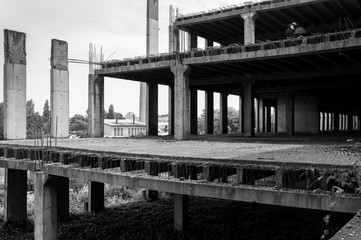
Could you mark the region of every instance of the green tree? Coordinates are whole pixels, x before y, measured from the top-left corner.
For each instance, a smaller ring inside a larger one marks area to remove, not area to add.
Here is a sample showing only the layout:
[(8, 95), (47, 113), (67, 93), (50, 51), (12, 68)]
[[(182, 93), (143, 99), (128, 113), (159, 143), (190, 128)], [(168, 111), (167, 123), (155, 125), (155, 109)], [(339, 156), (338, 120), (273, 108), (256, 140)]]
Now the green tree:
[(80, 114), (75, 114), (71, 119), (70, 117), (69, 126), (70, 133), (74, 134), (79, 135), (82, 137), (83, 137), (87, 136), (88, 126), (88, 119), (87, 117)]
[(49, 105), (49, 101), (47, 99), (44, 104), (42, 117), (43, 129), (44, 134), (50, 134), (50, 118), (51, 114)]
[[(228, 107), (228, 111), (227, 115), (228, 121), (227, 120), (228, 128), (229, 133), (233, 133), (233, 134), (238, 132), (239, 118), (239, 111), (236, 110), (232, 107)], [(219, 134), (221, 129), (220, 124), (220, 112), (217, 108), (215, 111), (214, 109), (214, 134)], [(198, 119), (198, 133), (200, 134), (204, 134), (205, 132), (205, 109), (203, 109), (201, 115)]]
[(105, 118), (110, 119), (115, 119), (114, 107), (113, 104), (111, 104), (108, 109), (107, 117)]
[(39, 138), (44, 135), (43, 128), (43, 123), (42, 118), (39, 113), (35, 111), (35, 105), (32, 99), (31, 99), (26, 102), (27, 123), (27, 138), (31, 139), (32, 138)]

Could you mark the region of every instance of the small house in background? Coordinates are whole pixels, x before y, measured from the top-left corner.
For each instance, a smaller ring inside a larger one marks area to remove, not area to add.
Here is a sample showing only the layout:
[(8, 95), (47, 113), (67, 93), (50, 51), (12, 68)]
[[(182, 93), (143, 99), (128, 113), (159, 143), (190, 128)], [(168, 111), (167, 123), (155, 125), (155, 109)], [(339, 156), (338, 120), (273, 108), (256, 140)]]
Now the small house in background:
[(104, 122), (104, 136), (107, 137), (125, 137), (140, 136), (144, 136), (146, 132), (146, 127), (145, 123), (140, 122), (136, 121), (133, 119), (105, 119)]

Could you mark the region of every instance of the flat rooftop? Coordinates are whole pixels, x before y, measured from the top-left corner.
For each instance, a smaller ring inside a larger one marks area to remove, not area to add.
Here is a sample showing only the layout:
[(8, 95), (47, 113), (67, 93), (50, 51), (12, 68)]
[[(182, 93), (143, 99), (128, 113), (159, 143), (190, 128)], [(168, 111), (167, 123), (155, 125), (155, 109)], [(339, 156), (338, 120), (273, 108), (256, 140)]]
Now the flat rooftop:
[[(358, 162), (361, 156), (361, 145), (354, 137), (354, 142), (347, 141), (351, 136), (344, 135), (340, 136), (331, 135), (317, 136), (296, 136), (292, 137), (286, 136), (247, 138), (235, 135), (219, 135), (211, 136), (207, 135), (205, 136), (195, 136), (189, 141), (174, 141), (170, 137), (120, 138), (95, 138), (73, 139), (58, 139), (57, 146), (59, 147), (83, 150), (90, 150), (100, 152), (109, 152), (139, 155), (162, 156), (173, 158), (180, 158), (211, 161), (251, 162), (255, 164), (270, 164), (323, 165), (350, 166)], [(0, 144), (10, 144), (34, 146), (34, 140), (14, 140), (10, 141), (0, 141)], [(54, 139), (52, 144), (54, 147)]]

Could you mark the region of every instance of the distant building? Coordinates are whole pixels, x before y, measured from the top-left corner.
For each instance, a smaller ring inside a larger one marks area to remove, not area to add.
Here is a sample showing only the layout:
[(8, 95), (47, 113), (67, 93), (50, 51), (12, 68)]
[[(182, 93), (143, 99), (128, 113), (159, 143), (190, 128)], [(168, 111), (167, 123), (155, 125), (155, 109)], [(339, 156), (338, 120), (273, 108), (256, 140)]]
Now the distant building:
[(146, 127), (145, 123), (140, 122), (131, 120), (132, 119), (105, 119), (104, 122), (104, 136), (107, 137), (126, 137), (137, 136), (141, 136), (145, 135), (146, 131)]

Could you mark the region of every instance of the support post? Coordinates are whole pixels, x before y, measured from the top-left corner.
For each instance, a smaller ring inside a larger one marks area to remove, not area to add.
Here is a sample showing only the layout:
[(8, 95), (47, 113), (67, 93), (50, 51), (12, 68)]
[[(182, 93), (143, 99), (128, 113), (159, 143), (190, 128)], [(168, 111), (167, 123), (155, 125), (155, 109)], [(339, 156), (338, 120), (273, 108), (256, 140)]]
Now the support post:
[(294, 91), (291, 90), (287, 90), (286, 95), (286, 133), (289, 135), (294, 135), (295, 130), (294, 129), (294, 95), (295, 95)]
[(88, 107), (88, 132), (91, 137), (103, 137), (104, 133), (104, 77), (102, 76), (89, 74)]
[[(159, 39), (158, 41), (159, 18), (159, 11), (158, 0), (147, 0), (147, 6), (146, 29), (146, 55), (148, 56), (153, 55), (157, 55), (159, 51), (158, 50), (158, 45)], [(146, 122), (148, 118), (147, 113), (147, 103), (148, 95), (147, 97), (148, 88), (147, 83), (140, 83), (140, 98), (139, 121), (142, 122)]]
[(213, 134), (214, 132), (214, 96), (213, 92), (209, 91), (206, 91), (205, 94), (205, 133), (208, 134)]
[(196, 35), (189, 33), (188, 34), (188, 49), (190, 52), (193, 48), (194, 49), (198, 47), (197, 35)]
[(188, 216), (188, 195), (174, 194), (174, 229), (179, 231), (183, 231), (187, 229), (189, 223)]
[(97, 213), (100, 212), (104, 210), (104, 183), (92, 181), (89, 181), (88, 186), (88, 211)]
[(192, 88), (190, 91), (190, 101), (191, 107), (190, 111), (191, 111), (190, 115), (191, 121), (191, 134), (196, 135), (198, 134), (198, 96), (197, 89)]
[(259, 122), (258, 121), (259, 127), (259, 132), (264, 132), (264, 109), (263, 98), (261, 97), (259, 97), (258, 106), (258, 110), (259, 116), (258, 120)]
[(241, 16), (244, 20), (244, 45), (253, 44), (256, 42), (255, 35), (255, 19), (257, 18), (257, 14), (253, 11), (251, 9), (252, 5), (248, 5), (249, 11), (241, 14)]
[(152, 81), (151, 81), (147, 83), (147, 95), (146, 93), (147, 99), (147, 109), (146, 113), (147, 117), (146, 125), (147, 129), (147, 135), (152, 136), (157, 136), (158, 134), (158, 84)]
[(169, 53), (171, 54), (175, 52), (179, 52), (179, 29), (173, 25), (176, 17), (175, 14), (175, 10), (172, 4), (169, 7)]
[(168, 108), (168, 112), (169, 120), (168, 118), (169, 126), (169, 135), (174, 135), (174, 98), (174, 85), (173, 83), (170, 87), (169, 85), (168, 95), (169, 93), (168, 99), (169, 97)]
[(34, 172), (35, 180), (35, 189), (34, 193), (35, 197), (34, 209), (35, 209), (34, 217), (35, 239), (40, 240), (57, 239), (57, 205), (58, 207), (57, 198), (57, 191), (56, 182), (52, 176), (41, 172)]
[(69, 136), (69, 82), (68, 59), (68, 43), (60, 40), (52, 39), (51, 46), (51, 59), (50, 82), (50, 87), (51, 121), (51, 137), (57, 137), (64, 138)]
[(25, 222), (27, 217), (27, 170), (20, 170), (10, 169), (6, 168), (5, 171), (5, 221), (21, 222)]
[(177, 140), (185, 140), (189, 139), (190, 129), (190, 95), (189, 84), (190, 66), (178, 64), (174, 66), (171, 66), (171, 70), (175, 76), (174, 80), (175, 92), (175, 131), (174, 138)]
[(4, 51), (5, 55), (4, 64), (4, 83), (3, 87), (4, 97), (4, 139), (10, 140), (11, 139), (26, 139), (26, 38), (25, 33), (17, 32), (9, 30), (4, 30)]
[(220, 118), (221, 122), (220, 125), (221, 129), (221, 134), (228, 134), (228, 94), (224, 93), (221, 93), (220, 96)]
[(255, 120), (254, 100), (254, 82), (250, 81), (245, 81), (243, 85), (244, 85), (244, 132), (246, 137), (254, 137), (255, 134), (254, 129), (255, 123), (254, 118)]
[(239, 125), (238, 130), (240, 133), (244, 133), (244, 122), (243, 118), (244, 114), (243, 99), (242, 96), (239, 96)]

